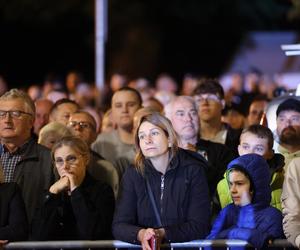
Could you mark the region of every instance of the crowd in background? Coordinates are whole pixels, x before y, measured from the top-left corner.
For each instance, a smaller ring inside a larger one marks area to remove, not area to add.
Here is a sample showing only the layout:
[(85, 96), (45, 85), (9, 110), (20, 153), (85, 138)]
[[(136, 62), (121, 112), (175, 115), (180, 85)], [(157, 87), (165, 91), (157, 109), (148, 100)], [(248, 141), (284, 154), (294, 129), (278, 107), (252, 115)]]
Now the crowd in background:
[[(263, 248), (275, 239), (286, 237), (295, 246), (300, 247), (299, 209), (300, 199), (298, 189), (300, 146), (300, 102), (296, 96), (286, 94), (292, 92), (279, 83), (272, 82), (258, 72), (231, 74), (231, 85), (225, 89), (218, 79), (208, 79), (186, 73), (180, 85), (168, 74), (159, 75), (154, 84), (144, 78), (130, 80), (124, 75), (117, 73), (112, 76), (108, 85), (100, 90), (85, 81), (81, 73), (73, 71), (67, 75), (65, 82), (58, 78), (49, 76), (42, 85), (32, 85), (28, 88), (10, 89), (4, 79), (0, 77), (0, 124), (2, 179), (0, 187), (0, 195), (4, 196), (5, 209), (0, 210), (0, 243), (17, 240), (87, 240), (116, 239), (142, 244), (143, 249), (150, 250), (149, 240), (154, 237), (160, 241), (179, 242), (197, 239), (244, 239), (257, 248)], [(286, 96), (276, 110), (276, 129), (272, 132), (268, 127), (266, 112), (268, 106), (275, 98)]]

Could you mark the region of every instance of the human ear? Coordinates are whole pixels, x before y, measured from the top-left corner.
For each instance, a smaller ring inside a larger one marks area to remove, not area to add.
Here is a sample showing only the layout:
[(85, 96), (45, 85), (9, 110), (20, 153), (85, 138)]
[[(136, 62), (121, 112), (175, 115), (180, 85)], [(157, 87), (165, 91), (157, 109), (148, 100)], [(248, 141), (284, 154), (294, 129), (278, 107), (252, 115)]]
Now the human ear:
[(224, 109), (226, 104), (225, 102), (226, 101), (222, 99), (221, 101), (222, 109)]

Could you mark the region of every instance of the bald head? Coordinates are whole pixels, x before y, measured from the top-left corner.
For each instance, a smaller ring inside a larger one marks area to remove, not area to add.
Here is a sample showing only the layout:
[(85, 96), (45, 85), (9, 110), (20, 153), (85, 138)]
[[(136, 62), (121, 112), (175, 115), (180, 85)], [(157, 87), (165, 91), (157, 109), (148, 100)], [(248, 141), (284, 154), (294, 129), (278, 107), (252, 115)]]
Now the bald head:
[(47, 124), (48, 124), (50, 111), (53, 105), (52, 101), (51, 101), (47, 99), (39, 99), (35, 101), (35, 107), (36, 111), (34, 125), (34, 133), (38, 135), (41, 128)]
[(196, 105), (192, 97), (186, 96), (178, 96), (165, 107), (165, 114), (168, 119), (170, 119), (175, 130), (179, 136), (181, 140), (190, 141), (189, 144), (197, 140), (197, 136), (199, 129), (199, 120)]

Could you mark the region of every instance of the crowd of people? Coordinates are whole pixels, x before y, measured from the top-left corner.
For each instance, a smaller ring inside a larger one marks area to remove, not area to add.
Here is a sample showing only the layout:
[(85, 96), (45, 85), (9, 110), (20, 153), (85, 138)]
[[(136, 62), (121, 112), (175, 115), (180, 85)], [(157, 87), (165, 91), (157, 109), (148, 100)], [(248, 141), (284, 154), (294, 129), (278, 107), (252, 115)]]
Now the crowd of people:
[(259, 76), (248, 76), (248, 88), (244, 87), (245, 79), (241, 74), (233, 74), (231, 88), (225, 90), (217, 79), (199, 78), (193, 75), (185, 75), (181, 90), (173, 78), (166, 74), (159, 75), (155, 85), (142, 78), (130, 81), (122, 74), (114, 74), (107, 89), (99, 90), (83, 81), (82, 75), (77, 72), (71, 72), (64, 83), (49, 78), (43, 86), (33, 85), (26, 89), (3, 89), (0, 98), (0, 137), (1, 141), (0, 192), (0, 245), (12, 241), (35, 240), (102, 240), (115, 239), (142, 245), (143, 250), (151, 250), (150, 241), (154, 238), (159, 242), (182, 242), (199, 239), (243, 239), (261, 250), (275, 239), (286, 238), (295, 246), (300, 248), (300, 191), (300, 98), (288, 94), (276, 109), (276, 130), (271, 132), (265, 113), (267, 107), (276, 96), (277, 89), (265, 88)]

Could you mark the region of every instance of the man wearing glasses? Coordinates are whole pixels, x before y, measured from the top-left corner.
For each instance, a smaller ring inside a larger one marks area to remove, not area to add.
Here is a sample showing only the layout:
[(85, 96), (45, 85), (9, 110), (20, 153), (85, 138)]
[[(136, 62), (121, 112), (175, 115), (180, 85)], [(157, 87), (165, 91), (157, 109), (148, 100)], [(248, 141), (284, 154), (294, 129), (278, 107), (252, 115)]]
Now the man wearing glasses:
[(225, 106), (224, 91), (222, 87), (218, 81), (210, 79), (206, 79), (202, 82), (201, 82), (195, 90), (194, 95), (195, 100), (198, 107), (198, 113), (200, 121), (200, 138), (202, 139), (224, 144), (237, 154), (237, 147), (239, 144), (239, 138), (242, 131), (233, 129), (228, 125), (221, 122), (222, 111)]
[(95, 141), (97, 136), (96, 121), (92, 115), (85, 111), (77, 111), (71, 115), (69, 120), (68, 125), (74, 135), (80, 138), (87, 143), (90, 149), (90, 161), (87, 167), (88, 172), (96, 179), (106, 183), (110, 185), (114, 192), (116, 198), (119, 186), (119, 180), (118, 173), (112, 163), (106, 160), (100, 155), (91, 149), (91, 144)]
[(3, 167), (5, 178), (5, 182), (17, 182), (21, 188), (29, 221), (30, 223), (34, 213), (41, 200), (41, 195), (44, 189), (48, 189), (50, 187), (52, 176), (52, 171), (51, 158), (49, 150), (42, 146), (36, 143), (32, 136), (32, 130), (34, 122), (35, 112), (35, 107), (33, 102), (27, 94), (22, 91), (15, 89), (13, 89), (3, 94), (0, 98), (0, 128), (1, 150), (1, 162)]

